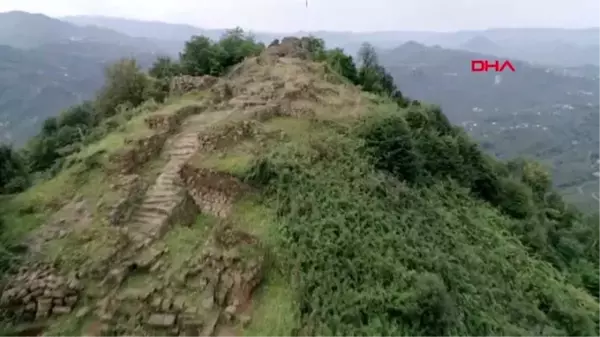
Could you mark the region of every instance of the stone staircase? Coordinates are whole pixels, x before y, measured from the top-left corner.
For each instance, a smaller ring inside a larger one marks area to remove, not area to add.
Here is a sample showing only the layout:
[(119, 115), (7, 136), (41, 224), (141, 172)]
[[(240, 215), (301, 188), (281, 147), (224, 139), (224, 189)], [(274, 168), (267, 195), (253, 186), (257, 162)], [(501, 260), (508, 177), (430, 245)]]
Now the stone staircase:
[(196, 132), (184, 132), (175, 138), (166, 150), (169, 160), (156, 180), (153, 186), (148, 189), (140, 206), (134, 210), (130, 222), (127, 226), (130, 237), (134, 245), (146, 243), (164, 235), (168, 227), (175, 208), (183, 202), (186, 196), (186, 192), (178, 183), (178, 172), (185, 162), (190, 159), (199, 148), (198, 136)]

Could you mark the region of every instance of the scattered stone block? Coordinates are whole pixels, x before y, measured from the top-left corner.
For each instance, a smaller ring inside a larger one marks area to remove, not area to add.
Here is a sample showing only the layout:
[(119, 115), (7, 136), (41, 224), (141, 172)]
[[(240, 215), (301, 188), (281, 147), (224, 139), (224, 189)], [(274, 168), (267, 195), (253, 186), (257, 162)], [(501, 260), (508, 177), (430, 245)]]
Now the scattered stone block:
[(147, 324), (154, 327), (168, 328), (174, 325), (176, 320), (176, 316), (173, 314), (161, 314), (155, 313), (150, 315), (148, 319)]
[(165, 311), (169, 311), (171, 309), (172, 303), (171, 299), (167, 298), (164, 298), (162, 301), (161, 306), (161, 310), (167, 312)]
[(71, 312), (71, 308), (66, 306), (54, 306), (52, 309), (52, 313), (61, 315), (63, 314), (67, 314)]
[(186, 298), (183, 296), (178, 296), (174, 299), (173, 304), (173, 308), (176, 310), (180, 311), (184, 309), (185, 303)]
[(82, 307), (75, 313), (76, 318), (80, 318), (84, 317), (89, 313), (90, 309), (89, 307)]

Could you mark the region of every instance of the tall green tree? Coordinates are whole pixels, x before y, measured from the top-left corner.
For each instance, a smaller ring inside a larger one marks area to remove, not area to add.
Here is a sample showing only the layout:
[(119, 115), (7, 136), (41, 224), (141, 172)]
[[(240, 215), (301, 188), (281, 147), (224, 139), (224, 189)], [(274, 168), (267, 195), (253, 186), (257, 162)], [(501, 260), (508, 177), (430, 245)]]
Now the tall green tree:
[(99, 113), (104, 116), (113, 116), (116, 112), (116, 108), (122, 104), (128, 104), (136, 106), (142, 103), (145, 99), (145, 93), (149, 80), (146, 74), (142, 72), (135, 59), (124, 59), (109, 66), (105, 71), (106, 83), (100, 91), (96, 99), (96, 107)]

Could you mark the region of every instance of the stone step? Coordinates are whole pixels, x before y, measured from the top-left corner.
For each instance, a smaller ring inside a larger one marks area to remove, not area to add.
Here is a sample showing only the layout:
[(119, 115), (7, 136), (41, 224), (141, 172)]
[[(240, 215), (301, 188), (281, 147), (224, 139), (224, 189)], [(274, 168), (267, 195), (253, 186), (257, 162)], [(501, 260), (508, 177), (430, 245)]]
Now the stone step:
[(174, 198), (181, 189), (179, 186), (175, 185), (173, 181), (158, 180), (155, 186), (154, 192), (158, 194), (169, 194), (173, 195)]
[(155, 186), (162, 190), (172, 191), (174, 192), (178, 189), (175, 189), (176, 185), (177, 177), (167, 176), (159, 176), (156, 181), (156, 182)]
[(143, 204), (146, 205), (155, 205), (170, 204), (174, 203), (174, 200), (169, 198), (170, 199), (156, 199), (152, 198), (154, 199), (147, 199), (143, 201)]
[(193, 148), (198, 146), (199, 142), (200, 141), (196, 138), (192, 139), (186, 139), (180, 140), (176, 142), (172, 145), (172, 148)]
[(143, 203), (138, 209), (139, 212), (148, 213), (157, 213), (162, 214), (166, 216), (170, 215), (172, 207), (169, 206), (171, 205), (165, 204), (149, 204)]
[(131, 230), (139, 236), (152, 237), (161, 227), (163, 223), (166, 223), (166, 221), (162, 221), (164, 222), (151, 223), (145, 222), (136, 222), (132, 224), (131, 225)]
[(164, 172), (160, 174), (159, 177), (165, 177), (174, 178), (178, 178), (179, 176), (179, 175), (176, 170), (170, 171), (171, 170), (167, 171), (162, 171)]
[(160, 213), (154, 213), (148, 212), (136, 211), (133, 215), (131, 219), (132, 224), (133, 223), (157, 223), (164, 220), (166, 217), (164, 214)]
[(169, 156), (173, 157), (176, 156), (187, 156), (195, 153), (196, 151), (196, 149), (174, 149), (176, 150), (169, 151)]
[(177, 193), (172, 191), (166, 191), (162, 189), (154, 189), (152, 190), (147, 192), (145, 196), (144, 200), (160, 200), (166, 202), (171, 201), (175, 199), (177, 195)]

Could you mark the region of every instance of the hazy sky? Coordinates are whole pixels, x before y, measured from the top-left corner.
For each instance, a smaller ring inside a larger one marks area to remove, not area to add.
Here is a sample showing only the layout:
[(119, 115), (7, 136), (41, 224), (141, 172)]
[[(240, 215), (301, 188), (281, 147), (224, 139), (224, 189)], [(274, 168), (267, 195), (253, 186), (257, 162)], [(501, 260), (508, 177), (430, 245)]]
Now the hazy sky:
[(494, 27), (587, 27), (600, 25), (600, 0), (308, 0), (309, 6), (305, 8), (305, 0), (0, 0), (0, 11), (19, 10), (42, 13), (52, 16), (84, 14), (116, 16), (140, 19), (184, 23), (207, 28), (227, 28), (238, 26), (246, 29), (275, 31), (320, 30), (341, 30), (363, 31), (386, 30), (441, 30), (480, 29)]

